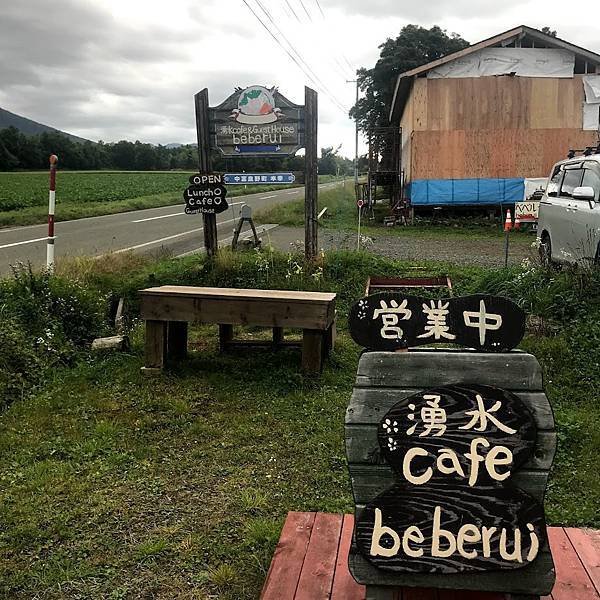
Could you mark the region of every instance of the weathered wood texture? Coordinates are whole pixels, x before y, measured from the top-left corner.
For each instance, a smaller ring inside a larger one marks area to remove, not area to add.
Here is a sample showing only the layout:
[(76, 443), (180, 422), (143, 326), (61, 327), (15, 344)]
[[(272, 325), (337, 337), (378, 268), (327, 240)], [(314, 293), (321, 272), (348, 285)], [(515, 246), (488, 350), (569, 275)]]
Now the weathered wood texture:
[(572, 79), (512, 77), (491, 77), (438, 79), (416, 78), (400, 122), (402, 129), (402, 163), (408, 180), (425, 179), (543, 177), (548, 175), (553, 163), (565, 157), (570, 147), (581, 148), (596, 142), (595, 132), (583, 131), (582, 109), (584, 93), (581, 75)]
[[(199, 172), (204, 173), (210, 173), (212, 170), (212, 162), (210, 152), (210, 138), (208, 112), (209, 106), (208, 89), (204, 88), (194, 96), (198, 148), (199, 168)], [(215, 255), (218, 249), (217, 229), (216, 214), (203, 214), (204, 245), (208, 256), (211, 257)]]
[(233, 341), (233, 325), (248, 325), (272, 327), (274, 331), (274, 346), (297, 345), (283, 341), (283, 327), (302, 328), (304, 332), (302, 347), (302, 363), (305, 371), (316, 373), (321, 371), (324, 361), (333, 347), (336, 294), (330, 293), (269, 290), (251, 290), (223, 288), (206, 288), (182, 286), (165, 286), (141, 290), (141, 317), (147, 321), (146, 354), (146, 368), (159, 369), (163, 367), (167, 353), (173, 358), (180, 358), (185, 355), (187, 344), (187, 322), (219, 323), (220, 345), (221, 350), (239, 343)]
[(584, 148), (597, 143), (597, 132), (578, 129), (497, 129), (493, 130), (480, 130), (420, 131), (412, 134), (411, 180), (426, 179), (501, 178), (524, 177), (547, 177), (552, 167), (556, 162), (565, 158), (570, 148)]
[[(366, 352), (360, 357), (354, 391), (346, 413), (345, 428), (347, 457), (357, 517), (365, 505), (394, 484), (397, 479), (391, 468), (382, 463), (377, 437), (379, 422), (392, 406), (402, 399), (426, 389), (443, 385), (474, 383), (499, 387), (513, 392), (522, 400), (531, 413), (539, 433), (532, 457), (524, 468), (511, 475), (511, 485), (517, 486), (540, 502), (543, 502), (548, 476), (548, 470), (556, 449), (556, 437), (552, 409), (543, 391), (541, 366), (532, 355), (519, 351), (495, 354), (486, 354), (457, 350), (413, 350), (404, 353)], [(379, 586), (404, 586), (491, 590), (514, 593), (544, 593), (551, 588), (554, 578), (552, 558), (546, 545), (536, 560), (526, 567), (518, 570), (518, 576), (508, 577), (502, 571), (447, 575), (433, 574), (424, 575), (387, 573), (372, 566), (352, 546), (349, 561), (351, 571), (360, 583)]]
[(318, 118), (318, 99), (317, 92), (305, 86), (305, 258), (310, 261), (316, 258), (318, 250), (318, 223), (317, 219), (318, 205), (318, 176), (317, 167), (318, 155), (317, 140)]
[(176, 321), (196, 321), (205, 323), (242, 324), (272, 327), (296, 327), (327, 330), (335, 318), (335, 294), (268, 290), (249, 290), (222, 288), (197, 288), (182, 286), (164, 286), (140, 291), (141, 299), (141, 316), (145, 319)]
[[(314, 591), (316, 584), (319, 594), (307, 597), (313, 600), (431, 600), (534, 600), (535, 596), (486, 592), (425, 588), (397, 588), (369, 586), (368, 595), (365, 587), (355, 582), (348, 569), (348, 554), (354, 522), (352, 515), (327, 515), (336, 518), (323, 520), (318, 513), (289, 512), (262, 589), (261, 600), (295, 600), (306, 597), (306, 589)], [(541, 600), (599, 600), (600, 582), (598, 578), (600, 561), (600, 531), (550, 527), (547, 532), (557, 565), (557, 581), (551, 594)], [(339, 543), (332, 543), (332, 529), (338, 531)]]
[(153, 369), (159, 369), (163, 367), (166, 358), (167, 348), (166, 322), (158, 320), (146, 320), (145, 355), (145, 367)]

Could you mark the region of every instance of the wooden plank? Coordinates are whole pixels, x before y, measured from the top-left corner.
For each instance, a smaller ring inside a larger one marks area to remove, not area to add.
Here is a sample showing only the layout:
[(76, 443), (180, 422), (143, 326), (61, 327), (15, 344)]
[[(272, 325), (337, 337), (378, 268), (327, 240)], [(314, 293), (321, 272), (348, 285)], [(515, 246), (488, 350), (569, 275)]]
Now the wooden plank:
[(552, 591), (552, 600), (597, 600), (599, 596), (594, 586), (565, 531), (563, 528), (549, 528), (549, 539), (556, 566), (557, 581)]
[(365, 587), (357, 583), (351, 575), (348, 569), (348, 556), (351, 544), (354, 524), (354, 520), (352, 515), (346, 514), (343, 518), (342, 528), (335, 568), (334, 578), (331, 595), (331, 600), (364, 600), (365, 596)]
[[(411, 395), (420, 392), (425, 388), (408, 388), (396, 389), (380, 388), (368, 388), (355, 388), (346, 412), (345, 421), (346, 425), (379, 423), (381, 419), (394, 404)], [(513, 390), (531, 411), (538, 430), (554, 430), (554, 420), (552, 410), (548, 400), (543, 392), (526, 392)]]
[(303, 329), (302, 359), (302, 367), (305, 372), (312, 373), (319, 373), (321, 372), (325, 356), (326, 345), (325, 335), (322, 330), (310, 329)]
[(511, 390), (542, 391), (542, 373), (540, 365), (533, 355), (517, 351), (505, 353), (480, 353), (466, 351), (412, 350), (404, 353), (378, 352), (366, 352), (361, 356), (358, 367), (356, 383), (357, 387), (419, 388), (439, 386), (451, 383), (468, 383), (474, 381), (484, 385), (491, 385)]
[(297, 587), (315, 520), (315, 513), (290, 512), (287, 517), (269, 569), (261, 595), (261, 600), (294, 600)]
[[(401, 575), (378, 569), (369, 563), (352, 546), (349, 558), (350, 571), (356, 579), (368, 585), (399, 587), (405, 586), (416, 587), (429, 586), (438, 589), (456, 588), (486, 591), (490, 589), (494, 589), (505, 592), (527, 594), (533, 591), (539, 594), (548, 594), (552, 588), (554, 581), (554, 574), (552, 558), (548, 551), (541, 551), (535, 561), (529, 565), (517, 571), (494, 571), (471, 573), (458, 573), (451, 576), (431, 572), (426, 575), (406, 573)], [(574, 598), (571, 600), (583, 600)]]
[(335, 293), (285, 290), (242, 289), (234, 288), (216, 288), (210, 287), (176, 286), (165, 285), (163, 286), (144, 289), (139, 291), (142, 296), (168, 296), (172, 295), (183, 296), (192, 296), (195, 298), (219, 298), (228, 299), (232, 297), (248, 299), (254, 299), (267, 300), (271, 299), (292, 300), (311, 303), (318, 302), (328, 303), (335, 300), (337, 295)]
[(330, 326), (334, 311), (330, 310), (327, 304), (318, 304), (310, 305), (304, 302), (297, 302), (290, 300), (264, 300), (237, 298), (223, 299), (198, 299), (191, 297), (166, 296), (161, 298), (142, 297), (141, 308), (141, 316), (145, 319), (176, 321), (195, 321), (205, 323), (216, 323), (263, 326), (267, 327), (308, 328), (325, 330)]
[[(377, 435), (379, 427), (379, 422), (368, 425), (346, 425), (345, 435), (346, 455), (349, 463), (370, 465), (377, 464), (385, 464), (380, 452), (380, 448)], [(543, 470), (548, 471), (552, 465), (557, 443), (557, 436), (555, 432), (539, 431), (533, 456), (522, 467), (531, 470)]]
[(164, 365), (167, 347), (166, 330), (166, 321), (146, 320), (145, 353), (145, 367), (152, 369), (161, 369)]
[[(366, 504), (372, 500), (378, 495), (393, 485), (396, 479), (390, 466), (384, 465), (377, 465), (349, 464), (348, 469), (350, 474), (355, 504)], [(527, 492), (539, 501), (543, 502), (548, 477), (549, 473), (541, 471), (519, 470), (510, 477), (511, 484)]]
[(328, 600), (332, 589), (334, 570), (336, 562), (342, 525), (342, 515), (333, 514), (317, 513), (312, 530), (311, 536), (298, 584), (295, 600)]
[(596, 590), (600, 595), (600, 531), (594, 530), (586, 530), (571, 528), (564, 528), (565, 531)]

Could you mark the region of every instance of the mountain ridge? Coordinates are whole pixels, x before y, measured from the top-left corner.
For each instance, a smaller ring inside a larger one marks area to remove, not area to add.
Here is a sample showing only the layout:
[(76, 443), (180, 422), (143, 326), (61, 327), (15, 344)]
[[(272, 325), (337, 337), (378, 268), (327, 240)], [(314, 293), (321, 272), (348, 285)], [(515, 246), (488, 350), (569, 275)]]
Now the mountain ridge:
[(38, 135), (42, 133), (57, 133), (65, 136), (77, 143), (83, 143), (91, 141), (63, 131), (22, 116), (7, 110), (0, 107), (0, 129), (7, 128), (13, 126), (25, 135)]

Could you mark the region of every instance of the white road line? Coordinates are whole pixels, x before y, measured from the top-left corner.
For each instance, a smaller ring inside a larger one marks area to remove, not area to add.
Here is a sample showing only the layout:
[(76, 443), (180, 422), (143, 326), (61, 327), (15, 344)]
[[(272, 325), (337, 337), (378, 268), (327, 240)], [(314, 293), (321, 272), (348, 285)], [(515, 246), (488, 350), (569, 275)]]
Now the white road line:
[(33, 243), (41, 241), (44, 241), (48, 239), (47, 236), (46, 237), (29, 240), (21, 241), (7, 244), (0, 246), (0, 249), (2, 249), (16, 246), (21, 245)]
[(270, 195), (261, 197), (259, 198), (260, 200), (265, 199), (273, 198), (277, 196), (275, 193), (274, 195)]
[(180, 216), (186, 214), (183, 212), (179, 212), (177, 213), (173, 213), (165, 215), (158, 216), (135, 220), (131, 221), (133, 223), (138, 223), (155, 220), (160, 219), (167, 218), (175, 216)]
[(295, 194), (299, 192), (295, 190), (295, 191), (286, 192), (287, 195)]
[[(116, 250), (112, 251), (112, 253), (116, 254), (138, 249), (144, 247), (178, 238), (189, 234), (196, 233), (203, 230), (205, 228), (201, 227), (195, 229), (150, 241), (129, 247)], [(217, 222), (217, 226), (218, 226), (237, 221), (237, 219), (229, 219), (231, 220), (221, 221)], [(110, 254), (110, 252), (104, 254)], [(48, 239), (46, 238), (40, 238), (43, 239)]]

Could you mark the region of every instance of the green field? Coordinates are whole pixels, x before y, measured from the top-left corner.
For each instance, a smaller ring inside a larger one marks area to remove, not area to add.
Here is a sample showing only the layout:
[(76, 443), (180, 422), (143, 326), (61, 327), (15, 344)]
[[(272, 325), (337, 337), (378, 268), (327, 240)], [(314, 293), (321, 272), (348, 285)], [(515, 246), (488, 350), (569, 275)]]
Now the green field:
[[(56, 220), (61, 221), (174, 204), (182, 201), (182, 194), (188, 183), (188, 177), (193, 172), (154, 172), (81, 171), (63, 172), (58, 171), (56, 186)], [(0, 226), (43, 223), (46, 219), (48, 202), (48, 172), (0, 172)], [(229, 186), (228, 193), (230, 197), (278, 189), (283, 186), (251, 185), (246, 186)], [(321, 176), (320, 182), (331, 180), (331, 176)]]
[[(191, 173), (176, 172), (57, 172), (57, 203), (77, 203), (112, 202), (145, 196), (181, 191), (188, 185), (187, 179)], [(48, 172), (34, 172), (11, 173), (0, 173), (0, 211), (19, 210), (34, 206), (47, 206), (48, 198)]]

